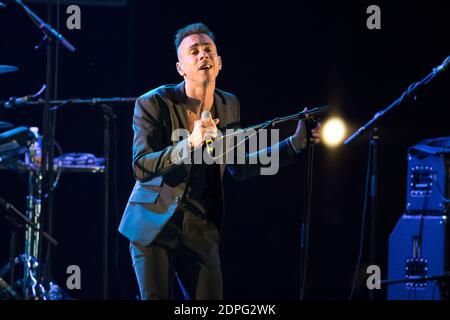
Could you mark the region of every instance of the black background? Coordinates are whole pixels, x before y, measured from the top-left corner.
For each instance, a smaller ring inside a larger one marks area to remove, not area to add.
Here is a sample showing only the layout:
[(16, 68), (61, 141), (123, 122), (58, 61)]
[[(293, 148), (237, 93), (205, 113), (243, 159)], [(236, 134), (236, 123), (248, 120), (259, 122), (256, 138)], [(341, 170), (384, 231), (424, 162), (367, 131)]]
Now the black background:
[[(393, 101), (413, 82), (421, 79), (450, 54), (448, 7), (447, 1), (430, 1), (414, 3), (408, 1), (380, 2), (382, 30), (369, 30), (366, 26), (367, 8), (372, 2), (349, 3), (326, 1), (217, 2), (145, 1), (130, 0), (126, 7), (105, 7), (81, 6), (81, 30), (67, 30), (65, 5), (61, 5), (59, 18), (60, 32), (79, 49), (74, 54), (59, 48), (58, 98), (134, 97), (165, 83), (177, 83), (182, 80), (175, 69), (176, 55), (173, 45), (173, 36), (177, 29), (190, 23), (202, 21), (213, 30), (224, 65), (216, 86), (240, 97), (242, 125), (249, 126), (279, 116), (292, 114), (308, 106), (333, 105), (331, 114), (343, 117), (352, 132)], [(276, 176), (264, 176), (238, 183), (228, 176), (224, 180), (227, 212), (222, 241), (225, 299), (297, 299), (299, 290), (299, 235), (303, 198), (304, 163), (302, 160), (281, 170)], [(368, 144), (365, 136), (350, 146), (333, 149), (321, 146), (316, 155), (311, 228), (310, 266), (306, 299), (346, 299), (350, 290), (358, 249)], [(389, 235), (405, 208), (406, 164), (407, 148), (424, 139), (448, 135), (449, 77), (448, 72), (435, 80), (416, 102), (402, 105), (380, 122), (380, 195), (377, 222), (377, 263), (386, 277), (387, 268), (387, 242)], [(56, 191), (53, 234), (61, 244), (52, 253), (52, 272), (56, 283), (65, 287), (67, 265), (78, 264), (82, 271), (82, 290), (69, 292), (77, 299), (96, 299), (101, 297), (102, 176), (68, 173), (63, 175)], [(0, 100), (36, 92), (45, 81), (45, 47), (37, 51), (32, 48), (41, 38), (40, 32), (17, 6), (11, 4), (0, 10), (0, 64), (15, 65), (21, 68), (18, 72), (0, 75)], [(111, 213), (111, 274), (109, 298), (135, 299), (137, 291), (126, 242), (115, 230), (134, 182), (131, 169), (132, 103), (113, 106), (117, 117), (117, 203)], [(56, 139), (65, 152), (102, 154), (103, 118), (100, 110), (87, 106), (70, 106), (57, 112)], [(0, 195), (24, 211), (26, 182), (14, 172), (2, 170), (0, 174)], [(0, 112), (0, 120), (20, 125), (42, 127), (42, 108), (36, 107)], [(6, 263), (8, 257), (9, 227), (2, 218), (0, 226), (0, 264)], [(47, 10), (46, 4), (30, 4), (30, 8), (45, 19)], [(358, 289), (355, 298), (367, 299), (367, 290)], [(285, 136), (295, 129), (294, 125), (281, 128)], [(115, 253), (120, 263), (115, 264)]]

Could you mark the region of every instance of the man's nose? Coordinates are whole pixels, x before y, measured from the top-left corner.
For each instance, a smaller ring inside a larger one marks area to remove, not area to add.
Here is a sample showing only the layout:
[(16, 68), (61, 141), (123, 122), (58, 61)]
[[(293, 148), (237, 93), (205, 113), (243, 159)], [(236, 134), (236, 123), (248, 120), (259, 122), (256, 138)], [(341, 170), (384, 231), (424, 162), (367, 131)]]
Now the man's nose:
[(209, 55), (207, 51), (206, 53), (206, 50), (200, 50), (200, 58), (201, 60), (205, 59), (209, 59)]

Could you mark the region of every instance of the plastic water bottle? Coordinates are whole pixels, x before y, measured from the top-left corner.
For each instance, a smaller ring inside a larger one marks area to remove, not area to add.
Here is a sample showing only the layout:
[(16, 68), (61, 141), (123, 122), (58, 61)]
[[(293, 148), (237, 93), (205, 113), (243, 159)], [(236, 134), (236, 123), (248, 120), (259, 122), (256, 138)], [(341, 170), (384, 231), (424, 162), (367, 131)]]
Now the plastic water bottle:
[(30, 127), (30, 131), (34, 134), (36, 139), (34, 143), (30, 146), (30, 156), (31, 162), (35, 164), (36, 165), (40, 166), (42, 158), (42, 136), (39, 135), (39, 128), (37, 127)]

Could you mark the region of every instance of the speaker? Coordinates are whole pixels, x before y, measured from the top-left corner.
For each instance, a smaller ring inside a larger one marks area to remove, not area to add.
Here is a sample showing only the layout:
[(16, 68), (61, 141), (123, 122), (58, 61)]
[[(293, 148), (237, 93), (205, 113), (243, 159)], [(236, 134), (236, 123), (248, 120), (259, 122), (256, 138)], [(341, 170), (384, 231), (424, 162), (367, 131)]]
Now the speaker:
[[(448, 278), (442, 277), (448, 269), (449, 244), (448, 227), (447, 217), (443, 215), (438, 216), (434, 215), (414, 215), (404, 214), (398, 222), (389, 239), (388, 274), (388, 280), (395, 283), (388, 284), (387, 293), (388, 300), (442, 300), (448, 298), (443, 289), (446, 286)], [(433, 277), (434, 280), (425, 281), (420, 279), (424, 277)]]
[(409, 149), (408, 159), (406, 211), (410, 214), (422, 213), (439, 215), (449, 212), (450, 208), (450, 204), (449, 200), (450, 194), (450, 137), (445, 137), (425, 140)]

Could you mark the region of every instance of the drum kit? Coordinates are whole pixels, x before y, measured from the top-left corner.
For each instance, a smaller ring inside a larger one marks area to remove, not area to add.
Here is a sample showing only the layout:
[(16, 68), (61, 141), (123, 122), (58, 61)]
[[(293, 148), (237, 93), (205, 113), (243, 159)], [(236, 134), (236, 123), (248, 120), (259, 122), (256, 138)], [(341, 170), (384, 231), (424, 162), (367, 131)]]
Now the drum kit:
[[(13, 170), (27, 177), (26, 213), (22, 213), (0, 196), (0, 212), (6, 212), (5, 217), (11, 226), (10, 251), (10, 257), (6, 265), (0, 268), (0, 300), (7, 299), (16, 299), (33, 300), (42, 299), (46, 300), (68, 298), (60, 287), (42, 277), (44, 267), (38, 260), (41, 242), (44, 237), (54, 245), (58, 242), (42, 230), (41, 222), (42, 218), (42, 202), (45, 195), (42, 186), (42, 169), (41, 165), (42, 149), (42, 138), (37, 127), (16, 126), (8, 122), (0, 121), (0, 170)], [(105, 173), (105, 167), (104, 158), (98, 158), (91, 154), (73, 153), (69, 154), (60, 154), (53, 163), (54, 170), (56, 177), (52, 187), (56, 187), (62, 172), (70, 172), (100, 174)], [(25, 243), (24, 253), (16, 256), (16, 234), (18, 230), (25, 228)], [(0, 65), (0, 74), (11, 73), (17, 71), (18, 67), (7, 65)], [(11, 100), (1, 103), (6, 106)], [(2, 278), (9, 273), (8, 279)]]
[[(60, 298), (68, 298), (62, 289), (51, 281), (46, 264), (50, 266), (49, 253), (52, 247), (58, 242), (43, 230), (47, 227), (43, 223), (44, 219), (51, 225), (53, 209), (53, 190), (57, 187), (61, 172), (97, 174), (103, 174), (104, 204), (102, 237), (102, 298), (107, 300), (108, 284), (108, 221), (110, 197), (110, 163), (112, 126), (116, 116), (111, 105), (119, 103), (129, 105), (135, 102), (136, 97), (128, 97), (51, 100), (51, 96), (56, 96), (54, 89), (56, 85), (53, 73), (57, 59), (51, 59), (58, 54), (55, 48), (57, 43), (73, 54), (77, 49), (51, 26), (53, 15), (49, 14), (47, 23), (20, 0), (15, 0), (11, 2), (18, 6), (42, 33), (42, 39), (39, 45), (34, 47), (38, 51), (42, 44), (46, 43), (46, 82), (37, 93), (21, 97), (12, 97), (5, 101), (0, 101), (0, 109), (12, 110), (24, 106), (43, 106), (42, 136), (37, 127), (17, 127), (12, 123), (0, 121), (0, 169), (12, 170), (27, 178), (26, 213), (22, 213), (0, 196), (0, 214), (4, 216), (11, 226), (9, 263), (0, 268), (0, 299), (53, 300)], [(54, 136), (56, 112), (61, 106), (95, 106), (102, 111), (104, 120), (103, 145), (103, 157), (99, 158), (91, 154), (79, 153), (63, 154)], [(17, 255), (15, 246), (16, 240), (16, 232), (25, 228), (25, 246), (23, 254)], [(11, 65), (0, 65), (0, 76), (18, 71), (18, 67)], [(40, 262), (44, 250), (47, 258), (44, 264)], [(51, 12), (52, 2), (47, 2), (48, 12)], [(45, 252), (41, 239), (46, 240), (47, 247)], [(55, 147), (59, 152), (59, 156), (54, 158)], [(21, 277), (16, 277), (16, 269)], [(9, 279), (4, 278), (9, 272)], [(0, 1), (0, 8), (4, 7)]]
[[(67, 297), (62, 289), (50, 281), (45, 265), (40, 262), (43, 251), (41, 239), (47, 240), (47, 258), (51, 246), (58, 242), (45, 232), (41, 222), (52, 218), (52, 193), (57, 185), (62, 172), (102, 174), (104, 178), (104, 218), (103, 234), (102, 291), (103, 299), (107, 299), (108, 283), (108, 223), (110, 176), (111, 123), (116, 117), (110, 105), (116, 103), (134, 103), (137, 98), (104, 98), (51, 100), (54, 86), (52, 77), (53, 65), (49, 57), (53, 55), (55, 43), (59, 43), (72, 53), (76, 50), (65, 38), (28, 8), (21, 0), (14, 1), (38, 27), (43, 34), (42, 43), (47, 43), (47, 83), (35, 94), (23, 97), (11, 98), (5, 101), (0, 101), (0, 108), (11, 110), (24, 106), (39, 105), (44, 106), (43, 136), (40, 136), (38, 127), (16, 127), (12, 123), (0, 121), (0, 169), (10, 169), (27, 176), (26, 214), (22, 213), (0, 196), (0, 215), (4, 213), (11, 226), (9, 263), (0, 268), (0, 299), (51, 300)], [(63, 154), (54, 138), (54, 121), (56, 110), (63, 105), (84, 105), (94, 106), (102, 110), (104, 116), (103, 157), (99, 158), (91, 154), (76, 153)], [(25, 244), (24, 253), (17, 256), (15, 246), (17, 229), (25, 228)], [(10, 65), (0, 65), (0, 75), (19, 71), (18, 67)], [(59, 157), (54, 158), (53, 151), (56, 147), (60, 153)], [(20, 269), (21, 277), (16, 277), (16, 270)], [(45, 90), (45, 99), (40, 98)], [(4, 278), (9, 272), (9, 279)]]
[[(115, 120), (116, 116), (110, 106), (117, 103), (128, 104), (135, 102), (135, 97), (94, 98), (88, 99), (45, 100), (40, 98), (48, 85), (44, 85), (37, 93), (23, 97), (11, 98), (5, 101), (0, 101), (0, 108), (9, 110), (27, 106), (48, 104), (52, 110), (57, 110), (60, 106), (77, 105), (98, 107), (104, 114), (103, 157), (97, 157), (91, 154), (83, 153), (75, 153), (63, 154), (59, 144), (55, 142), (51, 145), (50, 150), (56, 148), (59, 152), (59, 156), (55, 158), (48, 148), (44, 157), (46, 137), (39, 135), (39, 127), (17, 127), (12, 123), (0, 121), (0, 170), (12, 170), (19, 173), (27, 178), (26, 213), (22, 213), (0, 196), (0, 214), (6, 213), (5, 217), (11, 226), (10, 247), (9, 261), (0, 270), (0, 300), (22, 299), (27, 300), (49, 300), (70, 299), (63, 289), (51, 281), (45, 265), (40, 262), (43, 251), (42, 240), (47, 240), (47, 254), (52, 246), (59, 243), (43, 230), (42, 221), (50, 215), (45, 206), (50, 201), (49, 196), (57, 186), (62, 172), (73, 173), (103, 174), (104, 192), (103, 234), (102, 293), (103, 299), (107, 299), (108, 283), (108, 221), (110, 197), (110, 176), (111, 122)], [(24, 254), (16, 255), (16, 234), (19, 229), (25, 229)], [(10, 65), (0, 65), (0, 74), (16, 72), (20, 68)], [(9, 272), (9, 279), (4, 278)], [(47, 134), (47, 147), (49, 139)]]
[[(48, 300), (61, 299), (70, 299), (59, 286), (48, 279), (45, 265), (39, 261), (43, 251), (42, 241), (45, 237), (47, 244), (56, 245), (57, 241), (43, 231), (42, 221), (46, 214), (44, 204), (49, 198), (49, 194), (56, 188), (62, 172), (73, 173), (103, 174), (104, 190), (103, 262), (102, 271), (103, 276), (102, 296), (106, 300), (108, 287), (108, 221), (110, 197), (110, 175), (111, 123), (116, 117), (110, 105), (120, 103), (130, 104), (135, 102), (136, 98), (130, 97), (54, 100), (46, 101), (39, 98), (46, 89), (45, 84), (38, 93), (20, 98), (10, 98), (5, 101), (0, 101), (0, 108), (11, 109), (34, 105), (43, 105), (47, 102), (55, 110), (64, 105), (87, 105), (97, 107), (103, 112), (104, 117), (103, 152), (105, 157), (99, 157), (86, 153), (75, 153), (63, 154), (58, 143), (53, 143), (60, 155), (52, 160), (53, 170), (49, 170), (49, 153), (47, 149), (47, 161), (44, 166), (44, 137), (40, 135), (38, 127), (16, 127), (12, 123), (0, 121), (0, 170), (11, 170), (27, 176), (26, 214), (23, 214), (0, 196), (0, 213), (6, 212), (7, 219), (13, 221), (10, 242), (10, 261), (0, 271), (0, 299)], [(23, 254), (16, 256), (15, 247), (17, 229), (25, 227), (25, 246)], [(18, 70), (16, 66), (0, 65), (0, 74), (14, 72)], [(52, 177), (48, 185), (44, 185), (45, 177), (45, 171), (52, 171)], [(20, 269), (22, 277), (16, 280), (16, 269)], [(9, 273), (9, 281), (2, 278)]]

